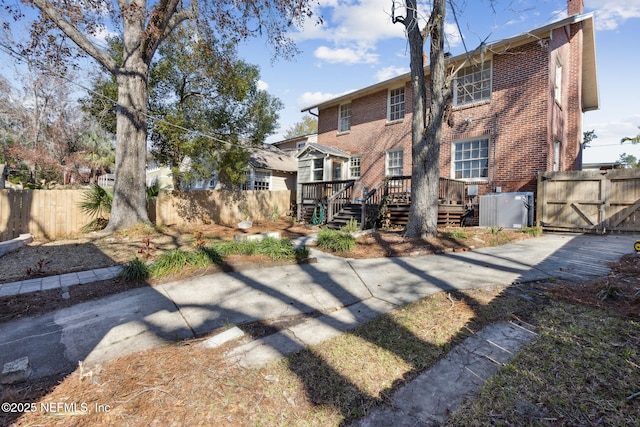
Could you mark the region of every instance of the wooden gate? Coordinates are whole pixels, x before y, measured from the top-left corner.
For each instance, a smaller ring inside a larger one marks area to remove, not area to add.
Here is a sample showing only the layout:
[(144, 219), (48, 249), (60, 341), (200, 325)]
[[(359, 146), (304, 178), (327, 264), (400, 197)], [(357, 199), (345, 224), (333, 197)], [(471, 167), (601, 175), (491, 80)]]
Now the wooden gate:
[(599, 233), (605, 233), (610, 231), (631, 232), (640, 232), (640, 169), (623, 169), (621, 170), (564, 172), (547, 172), (538, 176), (537, 211), (537, 223), (545, 229), (575, 231), (589, 231)]

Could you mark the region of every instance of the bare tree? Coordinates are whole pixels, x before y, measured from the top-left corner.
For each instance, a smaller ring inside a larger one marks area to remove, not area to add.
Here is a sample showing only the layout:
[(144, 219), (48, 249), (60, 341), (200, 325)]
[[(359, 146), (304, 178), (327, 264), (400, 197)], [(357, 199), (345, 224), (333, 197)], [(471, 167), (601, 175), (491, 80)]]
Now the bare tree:
[[(447, 108), (451, 101), (451, 73), (446, 72), (444, 50), (444, 27), (446, 12), (446, 0), (434, 0), (429, 18), (424, 28), (420, 28), (417, 0), (404, 0), (405, 16), (392, 16), (393, 22), (403, 24), (407, 35), (410, 52), (410, 63), (413, 113), (412, 120), (412, 174), (411, 203), (408, 223), (405, 232), (407, 237), (425, 237), (437, 235), (438, 194), (440, 171), (439, 162), (441, 131)], [(430, 43), (429, 50), (430, 77), (429, 82), (430, 97), (427, 97), (423, 47), (428, 38)]]
[[(260, 0), (241, 2), (234, 0), (202, 0), (198, 1), (162, 0), (151, 2), (144, 0), (119, 0), (115, 1), (89, 0), (82, 2), (71, 0), (23, 0), (26, 4), (35, 6), (42, 16), (31, 26), (35, 44), (43, 43), (49, 48), (55, 45), (59, 51), (66, 51), (64, 40), (69, 39), (84, 53), (95, 60), (114, 76), (118, 84), (115, 178), (114, 196), (108, 231), (126, 228), (140, 222), (148, 222), (145, 198), (145, 171), (147, 136), (148, 82), (150, 63), (159, 46), (172, 31), (187, 20), (214, 27), (222, 40), (235, 41), (257, 34), (266, 34), (273, 43), (277, 53), (290, 54), (293, 49), (285, 34), (288, 27), (311, 15), (310, 0)], [(93, 38), (99, 31), (116, 27), (123, 35), (122, 59), (118, 62)], [(19, 19), (24, 13), (11, 2), (3, 2), (5, 8)], [(44, 37), (58, 30), (65, 36), (55, 37)]]

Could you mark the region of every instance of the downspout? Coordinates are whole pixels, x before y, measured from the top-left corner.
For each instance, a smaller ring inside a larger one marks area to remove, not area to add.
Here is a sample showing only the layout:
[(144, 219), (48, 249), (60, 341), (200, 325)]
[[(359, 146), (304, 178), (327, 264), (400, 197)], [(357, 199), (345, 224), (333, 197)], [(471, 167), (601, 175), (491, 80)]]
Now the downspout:
[(496, 152), (497, 140), (497, 130), (498, 128), (497, 124), (498, 120), (498, 115), (497, 113), (494, 115), (492, 136), (493, 142), (492, 146), (493, 156), (493, 164), (491, 168), (491, 173), (492, 177), (491, 182), (493, 190), (491, 191), (495, 192), (496, 186), (496, 182), (497, 156)]

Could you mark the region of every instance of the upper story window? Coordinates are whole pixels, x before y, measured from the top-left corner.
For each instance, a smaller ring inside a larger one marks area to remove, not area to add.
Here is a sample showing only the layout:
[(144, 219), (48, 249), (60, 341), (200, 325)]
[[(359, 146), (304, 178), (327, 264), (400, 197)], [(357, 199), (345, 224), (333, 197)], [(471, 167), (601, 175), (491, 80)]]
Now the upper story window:
[(403, 148), (398, 150), (393, 150), (387, 151), (386, 156), (386, 176), (402, 176), (403, 172)]
[(405, 109), (405, 87), (394, 89), (389, 91), (388, 100), (388, 113), (387, 117), (388, 121), (395, 121), (404, 119)]
[(562, 70), (563, 66), (559, 59), (558, 59), (556, 63), (555, 74), (554, 91), (554, 95), (555, 101), (561, 104), (562, 102)]
[(340, 105), (339, 109), (339, 113), (338, 132), (346, 132), (350, 130), (351, 122), (351, 103), (347, 103), (349, 104), (344, 104)]
[(306, 146), (307, 142), (305, 141), (300, 141), (296, 143), (296, 151), (301, 151)]
[(350, 159), (349, 170), (349, 174), (351, 178), (360, 178), (361, 174), (361, 160), (360, 156), (352, 156)]
[(489, 138), (481, 138), (479, 139), (469, 140), (458, 142), (454, 142), (454, 157), (453, 166), (455, 179), (483, 179), (488, 178), (489, 150)]
[(490, 99), (491, 97), (492, 78), (491, 61), (487, 61), (480, 64), (467, 67), (458, 71), (455, 81), (454, 92), (454, 100), (456, 106), (460, 106)]

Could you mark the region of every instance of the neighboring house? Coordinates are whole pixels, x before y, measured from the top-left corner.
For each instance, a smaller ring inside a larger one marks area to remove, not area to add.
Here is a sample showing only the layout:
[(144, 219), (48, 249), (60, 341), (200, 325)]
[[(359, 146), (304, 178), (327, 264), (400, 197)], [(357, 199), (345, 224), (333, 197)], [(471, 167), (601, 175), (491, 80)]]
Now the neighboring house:
[[(279, 148), (270, 144), (264, 144), (260, 147), (254, 148), (255, 147), (247, 148), (250, 154), (249, 163), (246, 170), (247, 175), (247, 181), (240, 187), (244, 190), (268, 190), (272, 191), (287, 190), (296, 190), (297, 160), (292, 154), (279, 149)], [(212, 175), (209, 179), (197, 181), (185, 189), (198, 190), (213, 190), (222, 189), (223, 185), (219, 182), (217, 171), (212, 171)], [(186, 159), (180, 168), (188, 168), (190, 163), (190, 159)]]
[[(536, 176), (544, 171), (581, 170), (582, 112), (599, 109), (593, 14), (583, 14), (583, 0), (569, 0), (567, 18), (511, 38), (488, 44), (468, 63), (466, 54), (447, 58), (449, 65), (461, 66), (454, 83), (452, 108), (443, 125), (440, 149), (440, 172), (442, 177), (465, 181), (468, 195), (479, 195), (492, 192), (536, 191)], [(318, 143), (309, 145), (298, 154), (300, 183), (353, 179), (356, 198), (359, 188), (375, 189), (386, 177), (411, 175), (411, 143), (412, 97), (409, 73), (312, 106), (302, 111), (316, 110), (318, 117)], [(427, 85), (430, 72), (426, 65)]]
[(624, 167), (621, 163), (616, 161), (617, 162), (594, 163), (584, 163), (582, 166), (582, 170), (604, 170), (619, 169), (623, 169)]
[(307, 144), (312, 143), (317, 143), (317, 134), (309, 134), (288, 139), (276, 142), (271, 144), (286, 152), (292, 152), (296, 153), (301, 151)]
[(146, 184), (148, 188), (158, 183), (160, 189), (167, 190), (173, 190), (173, 175), (171, 169), (167, 166), (158, 164), (155, 160), (149, 160), (147, 164), (146, 173)]

